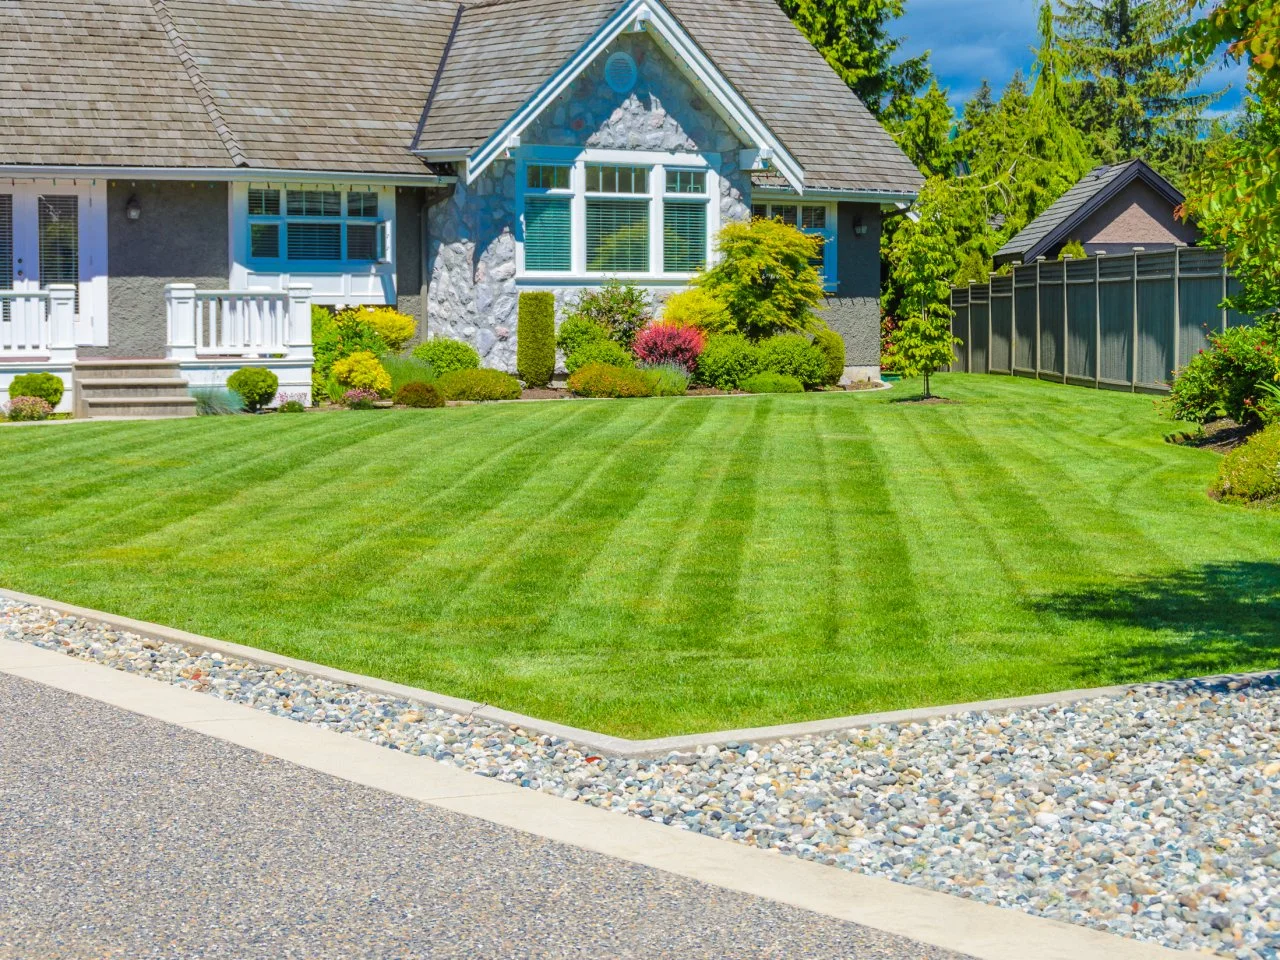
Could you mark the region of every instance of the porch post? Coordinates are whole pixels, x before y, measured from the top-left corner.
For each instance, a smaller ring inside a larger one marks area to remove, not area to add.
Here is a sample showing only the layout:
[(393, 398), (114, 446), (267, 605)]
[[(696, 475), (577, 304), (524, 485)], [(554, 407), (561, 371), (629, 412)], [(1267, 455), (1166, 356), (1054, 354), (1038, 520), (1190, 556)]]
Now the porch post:
[(312, 361), (313, 353), (311, 313), (312, 299), (312, 285), (305, 283), (289, 283), (288, 288), (288, 332), (286, 344), (286, 358)]
[(173, 283), (165, 285), (165, 295), (168, 335), (168, 358), (176, 360), (194, 360), (196, 356), (197, 337), (196, 322), (196, 285), (188, 283)]
[(75, 310), (76, 286), (68, 284), (52, 284), (47, 289), (49, 300), (49, 341), (47, 345), (51, 364), (73, 363), (76, 357)]

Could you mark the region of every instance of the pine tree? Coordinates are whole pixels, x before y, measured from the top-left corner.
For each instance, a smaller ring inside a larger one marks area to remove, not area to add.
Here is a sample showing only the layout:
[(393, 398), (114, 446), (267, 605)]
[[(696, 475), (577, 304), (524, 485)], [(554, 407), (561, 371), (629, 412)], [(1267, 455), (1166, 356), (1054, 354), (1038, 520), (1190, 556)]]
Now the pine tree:
[(892, 59), (905, 38), (892, 36), (890, 23), (903, 15), (905, 0), (778, 0), (782, 9), (877, 117), (900, 116), (915, 93), (929, 81), (931, 74), (927, 53), (895, 64)]
[(1060, 8), (1056, 18), (1063, 33), (1062, 46), (1067, 74), (1067, 96), (1074, 122), (1089, 136), (1092, 150), (1103, 162), (1116, 163), (1140, 156), (1178, 183), (1202, 153), (1206, 110), (1223, 92), (1197, 93), (1209, 66), (1190, 67), (1180, 59), (1176, 45), (1176, 33), (1188, 23), (1186, 0), (1058, 0)]
[(955, 172), (958, 156), (957, 145), (954, 138), (956, 132), (954, 111), (945, 92), (934, 79), (923, 96), (914, 98), (905, 118), (889, 126), (901, 148), (926, 177), (937, 175), (950, 176)]

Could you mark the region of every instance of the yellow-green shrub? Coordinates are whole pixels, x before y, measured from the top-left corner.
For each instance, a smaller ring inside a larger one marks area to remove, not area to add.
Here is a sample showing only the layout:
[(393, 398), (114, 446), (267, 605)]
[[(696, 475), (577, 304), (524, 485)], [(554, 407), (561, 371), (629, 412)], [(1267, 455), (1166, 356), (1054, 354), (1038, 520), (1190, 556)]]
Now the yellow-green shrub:
[(1254, 435), (1243, 445), (1229, 453), (1221, 465), (1218, 479), (1213, 492), (1223, 499), (1240, 502), (1259, 502), (1280, 499), (1280, 423)]
[(332, 368), (332, 375), (342, 386), (353, 389), (372, 390), (382, 396), (390, 395), (392, 383), (390, 376), (375, 355), (368, 351), (359, 351), (336, 361)]
[(413, 339), (417, 331), (417, 320), (390, 307), (379, 307), (371, 308), (365, 307), (343, 312), (345, 314), (364, 321), (371, 326), (393, 352), (399, 352)]
[(670, 325), (694, 327), (708, 334), (715, 334), (736, 332), (736, 327), (726, 305), (714, 296), (699, 287), (672, 295), (666, 302), (662, 312), (662, 322)]

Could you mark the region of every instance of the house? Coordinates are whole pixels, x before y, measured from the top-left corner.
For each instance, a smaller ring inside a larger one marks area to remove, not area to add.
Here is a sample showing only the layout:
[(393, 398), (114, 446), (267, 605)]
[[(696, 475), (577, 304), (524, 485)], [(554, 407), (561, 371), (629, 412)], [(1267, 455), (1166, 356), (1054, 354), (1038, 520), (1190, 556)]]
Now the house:
[(780, 217), (823, 239), (828, 322), (847, 339), (849, 376), (873, 376), (879, 367), (879, 240), (882, 211), (915, 197), (921, 177), (869, 112), (770, 0), (172, 0), (10, 0), (0, 8), (0, 295), (0, 391), (18, 371), (50, 370), (102, 390), (109, 376), (217, 385), (243, 364), (272, 367), (284, 392), (310, 392), (310, 305), (391, 304), (418, 317), (430, 334), (467, 340), (492, 368), (514, 369), (518, 292), (552, 289), (561, 303), (610, 277), (634, 280), (664, 298), (715, 256), (714, 237), (722, 223), (755, 215)]
[(1200, 238), (1195, 225), (1181, 221), (1174, 212), (1184, 199), (1182, 194), (1141, 159), (1094, 169), (995, 253), (994, 262), (997, 267), (1009, 263), (1032, 262), (1041, 256), (1056, 260), (1067, 241), (1079, 241), (1088, 255), (1124, 253), (1139, 247), (1152, 251), (1196, 244)]

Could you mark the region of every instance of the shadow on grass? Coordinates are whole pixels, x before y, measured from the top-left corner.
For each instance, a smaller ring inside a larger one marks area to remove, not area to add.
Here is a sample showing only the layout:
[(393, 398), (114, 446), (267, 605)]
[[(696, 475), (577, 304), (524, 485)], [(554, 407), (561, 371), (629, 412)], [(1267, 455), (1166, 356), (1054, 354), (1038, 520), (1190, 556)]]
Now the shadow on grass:
[(1280, 665), (1280, 563), (1266, 562), (1235, 562), (1205, 565), (1166, 575), (1140, 578), (1107, 586), (1049, 595), (1036, 603), (1038, 611), (1121, 631), (1111, 642), (1110, 663), (1080, 662), (1081, 673), (1097, 676), (1100, 666), (1117, 681), (1162, 677), (1194, 677), (1240, 670), (1266, 670)]

